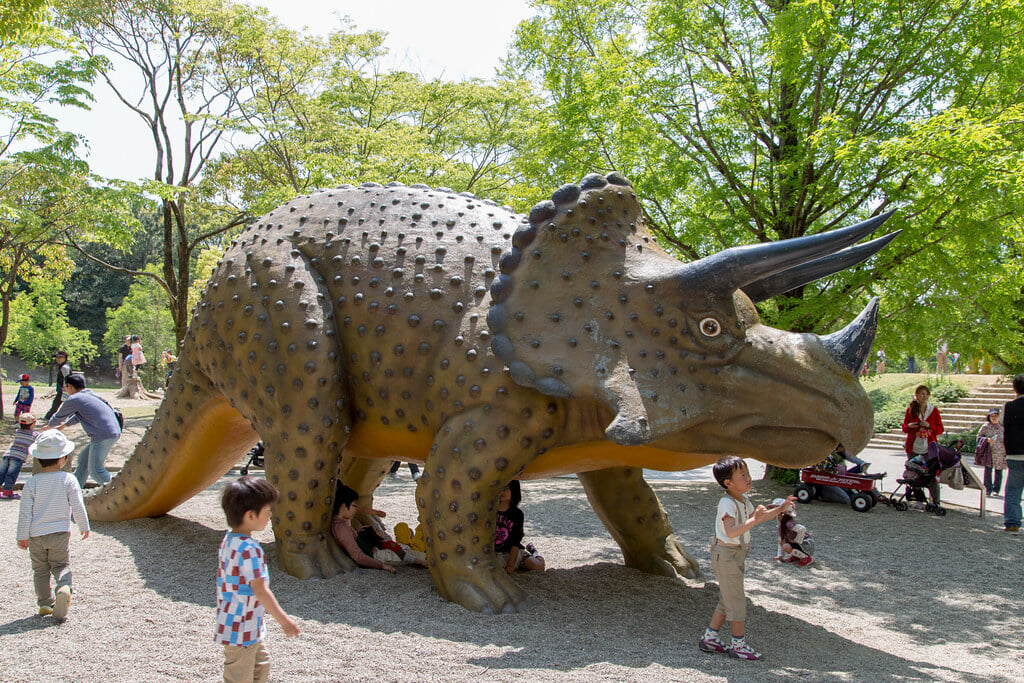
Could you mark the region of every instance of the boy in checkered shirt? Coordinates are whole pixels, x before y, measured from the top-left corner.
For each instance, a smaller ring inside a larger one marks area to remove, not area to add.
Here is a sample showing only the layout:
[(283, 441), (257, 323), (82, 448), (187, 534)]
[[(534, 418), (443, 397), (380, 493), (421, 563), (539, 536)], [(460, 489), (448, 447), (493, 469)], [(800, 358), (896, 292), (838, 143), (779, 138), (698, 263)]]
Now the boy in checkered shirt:
[(253, 532), (265, 529), (270, 519), (270, 507), (278, 498), (278, 490), (264, 479), (243, 476), (227, 485), (222, 494), (221, 503), (231, 530), (225, 536), (220, 546), (217, 581), (218, 603), (215, 641), (224, 645), (225, 655), (224, 681), (266, 681), (269, 674), (269, 654), (263, 643), (265, 635), (264, 612), (269, 611), (288, 636), (299, 635), (299, 627), (283, 610), (268, 587), (268, 573), (261, 545), (249, 535)]

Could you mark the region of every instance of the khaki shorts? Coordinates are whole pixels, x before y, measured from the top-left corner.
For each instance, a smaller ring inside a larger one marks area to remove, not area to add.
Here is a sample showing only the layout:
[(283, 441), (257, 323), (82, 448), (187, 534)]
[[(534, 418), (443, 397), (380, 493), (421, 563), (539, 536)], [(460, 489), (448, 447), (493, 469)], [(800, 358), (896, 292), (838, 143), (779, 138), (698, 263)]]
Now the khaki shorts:
[(712, 543), (711, 552), (711, 562), (713, 571), (718, 581), (720, 590), (720, 600), (716, 607), (716, 611), (723, 613), (729, 622), (745, 622), (746, 612), (746, 601), (743, 583), (744, 579), (745, 561), (750, 547), (741, 545), (731, 546), (723, 543), (716, 538)]
[(225, 661), (223, 679), (224, 683), (237, 683), (244, 682), (265, 683), (268, 679), (270, 667), (269, 654), (262, 640), (247, 646), (240, 646), (224, 645)]

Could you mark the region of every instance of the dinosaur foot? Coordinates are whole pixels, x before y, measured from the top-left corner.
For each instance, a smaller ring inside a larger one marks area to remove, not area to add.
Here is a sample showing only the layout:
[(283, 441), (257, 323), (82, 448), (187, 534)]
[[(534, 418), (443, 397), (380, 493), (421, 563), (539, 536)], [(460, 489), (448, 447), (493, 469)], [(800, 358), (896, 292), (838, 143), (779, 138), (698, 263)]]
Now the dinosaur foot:
[(668, 576), (680, 576), (687, 579), (698, 579), (701, 575), (697, 560), (690, 555), (674, 537), (668, 537), (661, 551), (641, 556), (628, 557), (626, 561), (626, 565), (652, 574)]
[(357, 566), (328, 535), (318, 533), (305, 535), (293, 535), (285, 539), (277, 538), (277, 548), (280, 568), (299, 579), (329, 578), (341, 573), (354, 570)]
[(438, 590), (443, 597), (468, 609), (486, 614), (511, 613), (521, 610), (525, 602), (526, 596), (522, 589), (499, 567), (495, 567), (492, 572), (485, 569), (478, 571), (453, 571), (450, 566), (444, 565), (439, 567), (435, 565), (433, 573)]

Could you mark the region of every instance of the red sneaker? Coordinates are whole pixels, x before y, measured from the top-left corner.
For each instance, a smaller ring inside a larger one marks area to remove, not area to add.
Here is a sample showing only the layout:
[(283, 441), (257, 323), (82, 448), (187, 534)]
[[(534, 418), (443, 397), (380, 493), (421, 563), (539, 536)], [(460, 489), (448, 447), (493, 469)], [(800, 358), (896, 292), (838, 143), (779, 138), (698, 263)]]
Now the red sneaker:
[(802, 567), (808, 565), (812, 563), (812, 556), (807, 556), (797, 561), (798, 566)]

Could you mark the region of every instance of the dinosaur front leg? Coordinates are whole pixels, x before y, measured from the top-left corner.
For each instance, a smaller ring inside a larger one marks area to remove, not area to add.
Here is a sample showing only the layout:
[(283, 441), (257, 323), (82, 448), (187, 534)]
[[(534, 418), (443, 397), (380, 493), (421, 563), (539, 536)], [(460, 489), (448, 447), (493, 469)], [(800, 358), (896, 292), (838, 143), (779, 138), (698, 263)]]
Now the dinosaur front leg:
[(676, 540), (664, 508), (638, 468), (623, 467), (586, 472), (578, 475), (593, 509), (622, 550), (626, 565), (650, 573), (671, 576), (678, 574), (686, 578), (696, 578), (699, 574), (698, 563)]
[(493, 549), (494, 530), (500, 492), (536, 455), (542, 444), (536, 426), (522, 416), (480, 409), (466, 412), (448, 421), (438, 433), (417, 487), (417, 501), (421, 521), (425, 524), (428, 563), (438, 590), (442, 596), (471, 610), (487, 613), (514, 612), (525, 600), (525, 594), (505, 572)]

